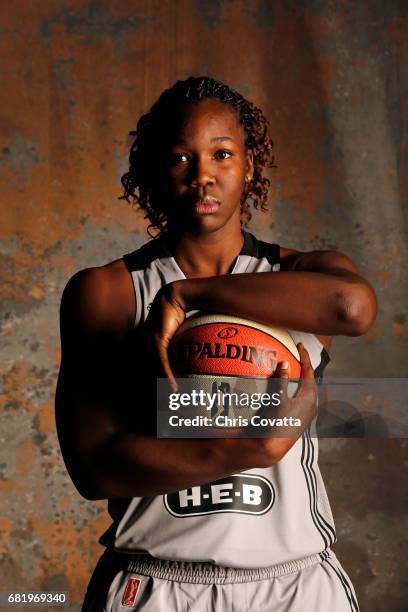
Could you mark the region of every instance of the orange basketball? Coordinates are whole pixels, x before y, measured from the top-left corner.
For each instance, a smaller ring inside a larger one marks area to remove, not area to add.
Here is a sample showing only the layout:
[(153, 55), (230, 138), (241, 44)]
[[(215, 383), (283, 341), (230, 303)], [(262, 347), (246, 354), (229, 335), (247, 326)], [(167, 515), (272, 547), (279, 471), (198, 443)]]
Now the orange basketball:
[[(253, 406), (241, 401), (247, 397), (256, 398), (263, 393), (271, 390), (271, 379), (279, 362), (287, 360), (290, 366), (289, 377), (293, 379), (300, 378), (301, 371), (298, 352), (295, 343), (287, 331), (229, 315), (199, 313), (188, 318), (180, 328), (170, 344), (169, 354), (171, 366), (176, 377), (183, 380), (183, 390), (198, 390), (217, 397), (217, 392), (235, 397), (225, 404), (220, 398), (210, 410), (205, 406), (179, 410), (178, 414), (183, 417), (196, 416), (202, 417), (211, 416), (210, 427), (196, 427), (193, 432), (202, 436), (221, 437), (245, 436), (246, 427), (254, 413)], [(296, 389), (296, 383), (289, 383), (287, 393), (291, 397)]]
[(301, 371), (298, 350), (292, 338), (287, 331), (229, 315), (212, 314), (206, 315), (199, 313), (187, 319), (174, 337), (170, 346), (170, 360), (176, 376), (203, 375), (257, 378), (264, 379), (272, 376), (279, 362), (286, 360), (290, 366), (289, 376), (293, 379), (299, 379)]

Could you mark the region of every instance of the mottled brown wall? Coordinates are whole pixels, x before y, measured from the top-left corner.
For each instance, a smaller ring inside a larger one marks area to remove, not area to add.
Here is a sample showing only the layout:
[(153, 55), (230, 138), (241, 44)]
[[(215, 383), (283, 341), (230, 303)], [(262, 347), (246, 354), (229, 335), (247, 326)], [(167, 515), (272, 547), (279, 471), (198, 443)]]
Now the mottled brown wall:
[[(407, 376), (407, 236), (406, 232), (408, 83), (408, 4), (401, 1), (340, 1), (276, 2), (272, 0), (144, 0), (15, 0), (2, 11), (0, 27), (1, 71), (0, 106), (1, 122), (0, 169), (2, 189), (1, 247), (4, 264), (1, 271), (2, 311), (2, 413), (0, 471), (1, 588), (66, 589), (78, 610), (90, 572), (102, 550), (96, 539), (109, 523), (104, 504), (81, 500), (66, 474), (58, 449), (53, 412), (53, 397), (59, 362), (58, 309), (62, 289), (73, 271), (113, 259), (145, 242), (145, 224), (119, 200), (119, 177), (126, 167), (129, 129), (165, 87), (191, 74), (210, 74), (236, 87), (263, 108), (270, 120), (277, 160), (270, 200), (273, 217), (259, 216), (251, 228), (263, 238), (301, 249), (337, 248), (350, 255), (378, 290), (380, 307), (377, 325), (362, 339), (337, 339), (333, 351), (332, 375)], [(407, 595), (404, 584), (407, 519), (404, 487), (408, 463), (405, 441), (324, 440), (321, 445), (321, 457), (339, 533), (338, 554), (354, 580), (363, 610), (403, 611)]]

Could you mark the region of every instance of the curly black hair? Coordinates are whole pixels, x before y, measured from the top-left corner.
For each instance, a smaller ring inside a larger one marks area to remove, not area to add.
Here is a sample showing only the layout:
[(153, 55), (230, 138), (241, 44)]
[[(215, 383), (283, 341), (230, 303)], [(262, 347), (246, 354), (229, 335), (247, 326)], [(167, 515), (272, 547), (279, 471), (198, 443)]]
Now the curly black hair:
[(268, 133), (268, 123), (261, 110), (236, 91), (211, 77), (190, 77), (185, 80), (179, 80), (170, 88), (163, 92), (148, 113), (144, 114), (138, 121), (136, 130), (129, 133), (136, 137), (130, 149), (129, 162), (129, 171), (124, 174), (121, 179), (125, 194), (119, 198), (134, 203), (145, 212), (145, 216), (150, 222), (148, 232), (152, 236), (150, 229), (154, 228), (159, 236), (166, 229), (167, 219), (166, 211), (154, 197), (154, 187), (157, 182), (153, 160), (157, 160), (157, 141), (163, 131), (168, 130), (169, 117), (176, 118), (184, 104), (209, 99), (215, 99), (231, 107), (236, 113), (240, 123), (245, 130), (245, 147), (252, 150), (254, 159), (254, 172), (252, 180), (246, 185), (241, 201), (241, 224), (247, 226), (251, 218), (250, 203), (252, 201), (254, 208), (267, 211), (267, 196), (270, 182), (263, 174), (264, 167), (274, 167), (273, 143)]

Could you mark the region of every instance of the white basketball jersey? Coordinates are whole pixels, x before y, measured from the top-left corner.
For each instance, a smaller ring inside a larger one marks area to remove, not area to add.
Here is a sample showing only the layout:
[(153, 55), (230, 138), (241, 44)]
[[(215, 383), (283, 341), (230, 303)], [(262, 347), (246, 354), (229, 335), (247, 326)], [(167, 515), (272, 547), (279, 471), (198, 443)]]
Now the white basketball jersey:
[[(309, 428), (280, 462), (268, 468), (253, 469), (181, 491), (149, 498), (136, 498), (121, 500), (109, 500), (108, 509), (114, 522), (100, 540), (101, 544), (125, 553), (147, 553), (159, 559), (184, 561), (209, 561), (219, 565), (240, 568), (259, 568), (294, 561), (306, 556), (322, 552), (333, 544), (336, 538), (332, 515), (318, 465), (318, 442)], [(148, 308), (158, 291), (165, 283), (186, 278), (162, 239), (158, 238), (123, 258), (133, 279), (137, 303), (136, 326), (141, 325), (148, 315)], [(244, 232), (244, 245), (231, 273), (253, 273), (279, 270), (279, 245), (258, 241), (251, 233)], [(316, 376), (320, 376), (329, 360), (328, 354), (314, 335), (295, 331), (289, 331), (295, 342), (302, 342), (308, 351)]]

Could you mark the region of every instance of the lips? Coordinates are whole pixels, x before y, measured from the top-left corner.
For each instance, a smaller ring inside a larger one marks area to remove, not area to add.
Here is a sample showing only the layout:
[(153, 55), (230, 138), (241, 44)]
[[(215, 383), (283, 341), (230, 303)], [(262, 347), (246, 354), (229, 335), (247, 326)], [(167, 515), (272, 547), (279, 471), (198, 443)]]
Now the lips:
[(218, 211), (220, 204), (219, 200), (211, 196), (205, 196), (205, 197), (195, 201), (193, 204), (193, 209), (195, 213), (202, 214), (212, 214)]

